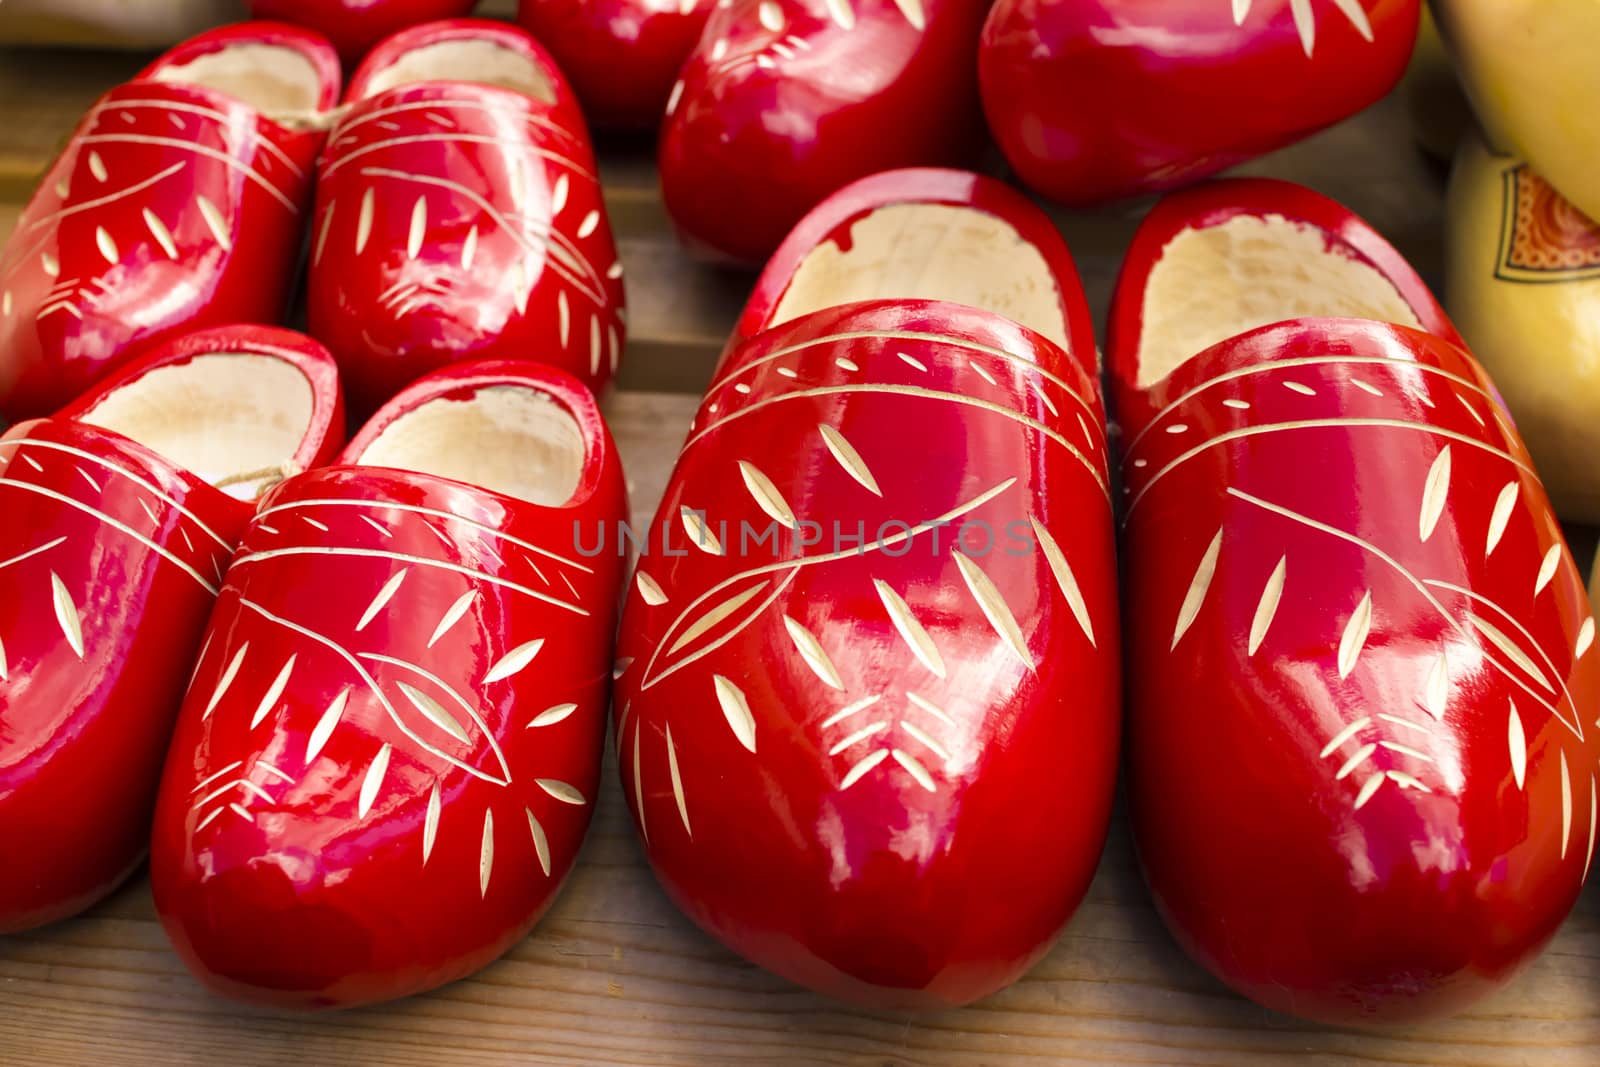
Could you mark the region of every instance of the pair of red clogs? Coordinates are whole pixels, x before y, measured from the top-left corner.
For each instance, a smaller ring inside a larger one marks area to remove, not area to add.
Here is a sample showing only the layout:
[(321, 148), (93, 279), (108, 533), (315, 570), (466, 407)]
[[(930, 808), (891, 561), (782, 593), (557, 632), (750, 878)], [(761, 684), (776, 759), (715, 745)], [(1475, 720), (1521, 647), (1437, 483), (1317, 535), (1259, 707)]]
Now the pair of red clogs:
[[(850, 181), (892, 167), (966, 163), (979, 149), (983, 115), (1011, 166), (1026, 184), (1055, 199), (1081, 206), (1175, 188), (1305, 137), (1375, 102), (1400, 80), (1419, 26), (1420, 0), (1159, 0), (1145, 3), (958, 0), (722, 0), (618, 0), (579, 6), (571, 0), (524, 0), (524, 19), (556, 53), (601, 123), (643, 125), (657, 121), (676, 42), (688, 58), (667, 96), (659, 160), (664, 202), (689, 243), (723, 257), (759, 263), (809, 209)], [(619, 86), (646, 90), (623, 104)]]
[(24, 929), (80, 911), (120, 883), (149, 845), (155, 902), (180, 955), (216, 989), (305, 1007), (347, 1004), (406, 995), (471, 973), (522, 937), (552, 900), (581, 843), (597, 796), (621, 558), (574, 551), (574, 527), (620, 523), (626, 510), (620, 462), (591, 394), (567, 373), (526, 363), (473, 361), (423, 377), (384, 406), (342, 452), (344, 409), (334, 360), (314, 341), (274, 327), (219, 327), (164, 344), (55, 416), (16, 425), (0, 441), (0, 852), (14, 862), (0, 885), (0, 932)]
[(52, 411), (140, 352), (189, 329), (234, 322), (276, 323), (282, 317), (303, 244), (310, 242), (310, 331), (337, 356), (355, 407), (368, 412), (408, 382), (457, 359), (531, 358), (562, 367), (597, 389), (615, 373), (624, 341), (622, 272), (601, 199), (592, 149), (573, 95), (548, 54), (522, 30), (499, 23), (459, 20), (414, 27), (382, 42), (357, 71), (339, 108), (339, 63), (330, 44), (309, 32), (270, 22), (223, 27), (181, 45), (96, 103), (40, 186), (0, 256), (0, 415), (16, 419)]
[[(1129, 795), (1140, 858), (1160, 911), (1187, 950), (1234, 987), (1276, 1010), (1337, 1022), (1406, 1020), (1452, 1011), (1506, 980), (1546, 942), (1576, 900), (1595, 846), (1600, 682), (1585, 591), (1527, 454), (1490, 384), (1421, 280), (1377, 233), (1337, 204), (1284, 182), (1230, 181), (1171, 196), (1145, 220), (1126, 262), (1112, 313), (1107, 362), (1122, 439), (1122, 479), (1111, 476), (1094, 338), (1068, 251), (1044, 216), (1005, 186), (957, 171), (902, 171), (854, 183), (809, 214), (768, 264), (695, 420), (655, 522), (665, 547), (642, 558), (623, 615), (613, 719), (625, 793), (654, 869), (674, 900), (701, 926), (754, 961), (832, 996), (905, 1009), (963, 1004), (1006, 985), (1038, 958), (1085, 894), (1106, 834), (1119, 749), (1119, 679), (1127, 677)], [(1120, 625), (1113, 514), (1124, 519)]]

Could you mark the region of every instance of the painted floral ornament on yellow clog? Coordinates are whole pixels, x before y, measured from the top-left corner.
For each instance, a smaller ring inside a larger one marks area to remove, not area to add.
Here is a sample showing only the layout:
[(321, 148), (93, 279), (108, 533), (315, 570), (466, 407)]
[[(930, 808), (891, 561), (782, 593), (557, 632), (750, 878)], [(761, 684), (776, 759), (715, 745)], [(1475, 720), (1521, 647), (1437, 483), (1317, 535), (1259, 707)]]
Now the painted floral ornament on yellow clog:
[(1447, 304), (1456, 323), (1503, 393), (1559, 514), (1570, 520), (1600, 522), (1600, 359), (1600, 228), (1522, 159), (1494, 154), (1476, 137), (1468, 137), (1458, 154), (1449, 197)]
[(1591, 218), (1600, 217), (1600, 124), (1593, 119), (1594, 100), (1600, 95), (1600, 63), (1596, 57), (1596, 42), (1600, 40), (1600, 5), (1590, 0), (1432, 0), (1440, 31), (1455, 55), (1461, 79), (1495, 147), (1522, 155), (1560, 192)]

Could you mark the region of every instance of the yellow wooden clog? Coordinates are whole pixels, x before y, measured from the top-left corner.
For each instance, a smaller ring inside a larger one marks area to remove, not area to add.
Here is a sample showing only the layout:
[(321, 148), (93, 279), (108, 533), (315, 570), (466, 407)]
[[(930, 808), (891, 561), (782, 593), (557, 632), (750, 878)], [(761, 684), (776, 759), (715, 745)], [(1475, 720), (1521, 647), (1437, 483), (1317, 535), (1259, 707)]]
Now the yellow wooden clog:
[(1578, 211), (1522, 159), (1492, 154), (1477, 135), (1464, 136), (1452, 178), (1448, 204), (1447, 265), (1447, 308), (1464, 337), (1502, 391), (1560, 516), (1569, 520), (1600, 522), (1600, 226)]
[(1495, 147), (1523, 157), (1590, 218), (1600, 217), (1600, 126), (1594, 104), (1600, 93), (1600, 3), (1595, 0), (1431, 0), (1439, 28), (1455, 55), (1461, 80)]

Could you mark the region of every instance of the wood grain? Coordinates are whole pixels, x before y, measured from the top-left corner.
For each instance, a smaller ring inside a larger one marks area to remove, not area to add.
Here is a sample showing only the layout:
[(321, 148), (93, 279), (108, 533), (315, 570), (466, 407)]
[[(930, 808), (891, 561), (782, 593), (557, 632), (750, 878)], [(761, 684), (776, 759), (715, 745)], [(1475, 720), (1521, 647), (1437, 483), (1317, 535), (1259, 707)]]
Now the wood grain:
[[(1015, 987), (970, 1009), (913, 1018), (842, 1009), (752, 968), (692, 928), (659, 892), (639, 851), (609, 761), (594, 830), (564, 895), (535, 933), (498, 964), (443, 991), (381, 1008), (304, 1019), (242, 1008), (209, 996), (187, 975), (165, 943), (142, 876), (83, 918), (0, 940), (0, 1064), (150, 1064), (307, 1065), (670, 1064), (842, 1065), (1175, 1064), (1226, 1067), (1410, 1064), (1461, 1067), (1559, 1067), (1600, 1064), (1600, 891), (1592, 886), (1546, 953), (1514, 985), (1462, 1017), (1427, 1027), (1379, 1033), (1328, 1030), (1272, 1015), (1233, 995), (1184, 957), (1164, 931), (1139, 877), (1120, 808), (1088, 898), (1050, 955)], [(634, 334), (620, 388), (605, 405), (626, 464), (636, 523), (651, 517), (710, 370), (750, 284), (750, 276), (696, 264), (678, 248), (655, 190), (651, 145), (635, 140), (602, 142), (602, 171), (628, 277)], [(1356, 119), (1245, 169), (1308, 183), (1366, 214), (1432, 279), (1440, 270), (1443, 178), (1411, 148), (1404, 107), (1392, 99)], [(0, 202), (0, 236), (8, 233), (34, 180), (90, 100), (143, 62), (136, 56), (0, 53), (0, 97), (9, 119), (0, 129)], [(1096, 213), (1053, 212), (1074, 248), (1096, 315), (1103, 316), (1123, 250), (1145, 204)], [(1004, 906), (1005, 887), (999, 886), (980, 906)], [(26, 864), (0, 845), (0, 863)]]

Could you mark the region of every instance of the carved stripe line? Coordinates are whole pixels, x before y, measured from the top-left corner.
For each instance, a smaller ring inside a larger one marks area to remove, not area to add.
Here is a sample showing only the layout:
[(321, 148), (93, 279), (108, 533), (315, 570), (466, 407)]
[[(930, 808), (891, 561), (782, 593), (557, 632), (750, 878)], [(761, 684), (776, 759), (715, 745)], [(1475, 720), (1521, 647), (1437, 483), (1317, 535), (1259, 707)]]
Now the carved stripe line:
[[(1356, 536), (1230, 486), (1227, 490), (1228, 495), (1269, 512), (1340, 539), (1361, 548), (1386, 564), (1408, 581), (1424, 598), (1446, 624), (1462, 638), (1471, 638), (1472, 634), (1450, 614), (1430, 592), (1426, 584), (1380, 548)], [(1522, 679), (1508, 670), (1496, 660), (1489, 658), (1487, 662), (1573, 732), (1581, 740), (1583, 736), (1581, 728), (1566, 720), (1557, 708)]]
[(1190, 449), (1168, 463), (1149, 478), (1130, 501), (1127, 511), (1129, 516), (1153, 487), (1173, 470), (1212, 448), (1241, 439), (1307, 429), (1352, 428), (1382, 428), (1407, 430), (1427, 433), (1461, 443), (1499, 457), (1531, 476), (1535, 474), (1529, 466), (1514, 456), (1488, 443), (1448, 430), (1427, 424), (1385, 419), (1346, 419), (1310, 420), (1270, 424), (1222, 433)]
[(220, 151), (189, 141), (173, 138), (128, 134), (93, 134), (80, 139), (78, 144), (126, 143), (178, 149), (215, 160), (242, 174), (273, 197), (294, 217), (300, 216), (300, 208), (291, 198), (254, 168), (234, 157)]
[(304, 546), (260, 551), (240, 557), (232, 566), (238, 567), (284, 557), (311, 555), (350, 558), (384, 559), (450, 571), (516, 592), (585, 617), (591, 613), (585, 609), (539, 592), (518, 583), (453, 563), (382, 550), (315, 546)]
[[(377, 653), (359, 653), (358, 658), (395, 667), (411, 673), (435, 686), (452, 700), (471, 720), (499, 763), (505, 780), (509, 782), (512, 774), (502, 748), (475, 707), (442, 678), (418, 665), (399, 658)], [(465, 744), (470, 738), (457, 720), (434, 699), (405, 683), (396, 683), (402, 693), (418, 711), (458, 741)]]
[(1412, 370), (1439, 377), (1487, 397), (1482, 387), (1472, 380), (1441, 368), (1404, 360), (1381, 357), (1309, 357), (1300, 359), (1276, 361), (1255, 364), (1224, 373), (1198, 384), (1166, 405), (1129, 443), (1124, 453), (1129, 456), (1146, 436), (1173, 411), (1214, 386), (1265, 373), (1294, 368), (1320, 366), (1367, 365), (1394, 367), (1399, 370)]
[(772, 405), (792, 400), (852, 394), (893, 395), (935, 400), (991, 412), (1034, 430), (1062, 447), (1080, 463), (1100, 488), (1109, 506), (1110, 496), (1106, 481), (1098, 466), (1064, 436), (1035, 419), (1002, 405), (968, 396), (913, 386), (873, 385), (843, 385), (800, 390), (765, 398), (731, 413), (690, 436), (682, 449), (686, 452), (713, 431)]
[[(756, 360), (741, 365), (737, 375), (713, 383), (705, 398), (709, 400), (736, 380), (744, 378), (754, 369), (806, 349), (846, 341), (865, 340), (929, 342), (993, 356), (1054, 384), (1071, 397), (1098, 423), (1099, 418), (1090, 401), (1077, 392), (1069, 383), (1026, 357), (964, 338), (939, 333), (912, 331), (880, 331), (868, 330), (836, 333), (784, 346)], [(994, 379), (980, 370), (980, 374), (993, 384)]]
[[(777, 562), (753, 568), (725, 579), (698, 597), (681, 612), (667, 629), (646, 667), (642, 689), (647, 689), (730, 640), (761, 612), (754, 613), (741, 625), (700, 651), (653, 677), (653, 672), (666, 641), (700, 605), (740, 582), (775, 572), (789, 572), (760, 609), (764, 610), (803, 568), (855, 556), (861, 556), (906, 542), (921, 534), (941, 527), (983, 506), (1016, 484), (1017, 478), (1009, 478), (988, 490), (936, 517), (905, 531), (878, 540), (863, 546), (794, 561)], [(679, 643), (664, 653), (669, 655), (684, 642), (680, 637)]]
[(0, 447), (25, 445), (73, 456), (79, 459), (91, 461), (133, 482), (191, 521), (221, 548), (231, 553), (235, 546), (206, 525), (200, 517), (148, 480), (133, 472), (100, 456), (82, 449), (49, 441), (29, 438), (0, 441)]
[(1169, 650), (1175, 649), (1197, 618), (1215, 574), (1223, 541), (1223, 528), (1219, 527), (1202, 556), (1180, 608)]
[[(24, 232), (30, 233), (39, 228), (83, 212), (93, 210), (114, 203), (152, 187), (182, 171), (188, 164), (184, 162), (178, 162), (148, 178), (110, 194), (76, 204), (32, 221)], [(8, 260), (14, 267), (7, 274), (14, 273), (15, 266), (30, 260), (50, 242), (48, 235)]]
[[(232, 118), (224, 113), (203, 106), (146, 98), (118, 99), (97, 107), (92, 114), (99, 115), (110, 109), (145, 109), (187, 114), (216, 119), (219, 124), (229, 128), (230, 132), (237, 129)], [(298, 178), (306, 176), (304, 170), (294, 162), (293, 158), (270, 138), (250, 130), (245, 130), (246, 135), (252, 137), (254, 142), (276, 158), (288, 171)]]
[[(527, 541), (522, 540), (494, 527), (455, 513), (416, 505), (367, 500), (311, 499), (287, 502), (258, 512), (256, 516), (257, 521), (276, 513), (310, 507), (361, 507), (379, 510), (389, 510), (453, 520), (494, 536), (529, 551), (587, 574), (596, 573), (591, 568)], [(441, 535), (444, 544), (453, 547), (453, 542)]]
[(336, 642), (317, 632), (273, 613), (261, 605), (241, 596), (238, 604), (277, 625), (309, 639), (329, 649), (346, 662), (368, 688), (395, 726), (416, 745), (438, 758), (473, 776), (495, 785), (504, 786), (510, 784), (509, 774), (501, 778), (497, 778), (466, 762), (450, 755), (434, 746), (419, 735), (404, 721), (372, 675), (358, 658)]
[[(388, 178), (447, 189), (472, 201), (521, 247), (526, 255), (536, 255), (541, 251), (547, 252), (546, 263), (561, 277), (600, 307), (608, 306), (604, 285), (594, 267), (581, 252), (568, 248), (564, 237), (557, 231), (535, 232), (524, 226), (516, 226), (486, 199), (466, 186), (453, 180), (409, 173), (386, 168), (365, 168), (360, 172), (363, 177)], [(533, 243), (537, 237), (542, 249)]]
[(39, 486), (6, 478), (0, 478), (0, 486), (15, 488), (49, 498), (86, 514), (136, 541), (186, 573), (198, 583), (213, 597), (218, 595), (219, 589), (192, 567), (164, 548), (120, 521), (73, 498)]

